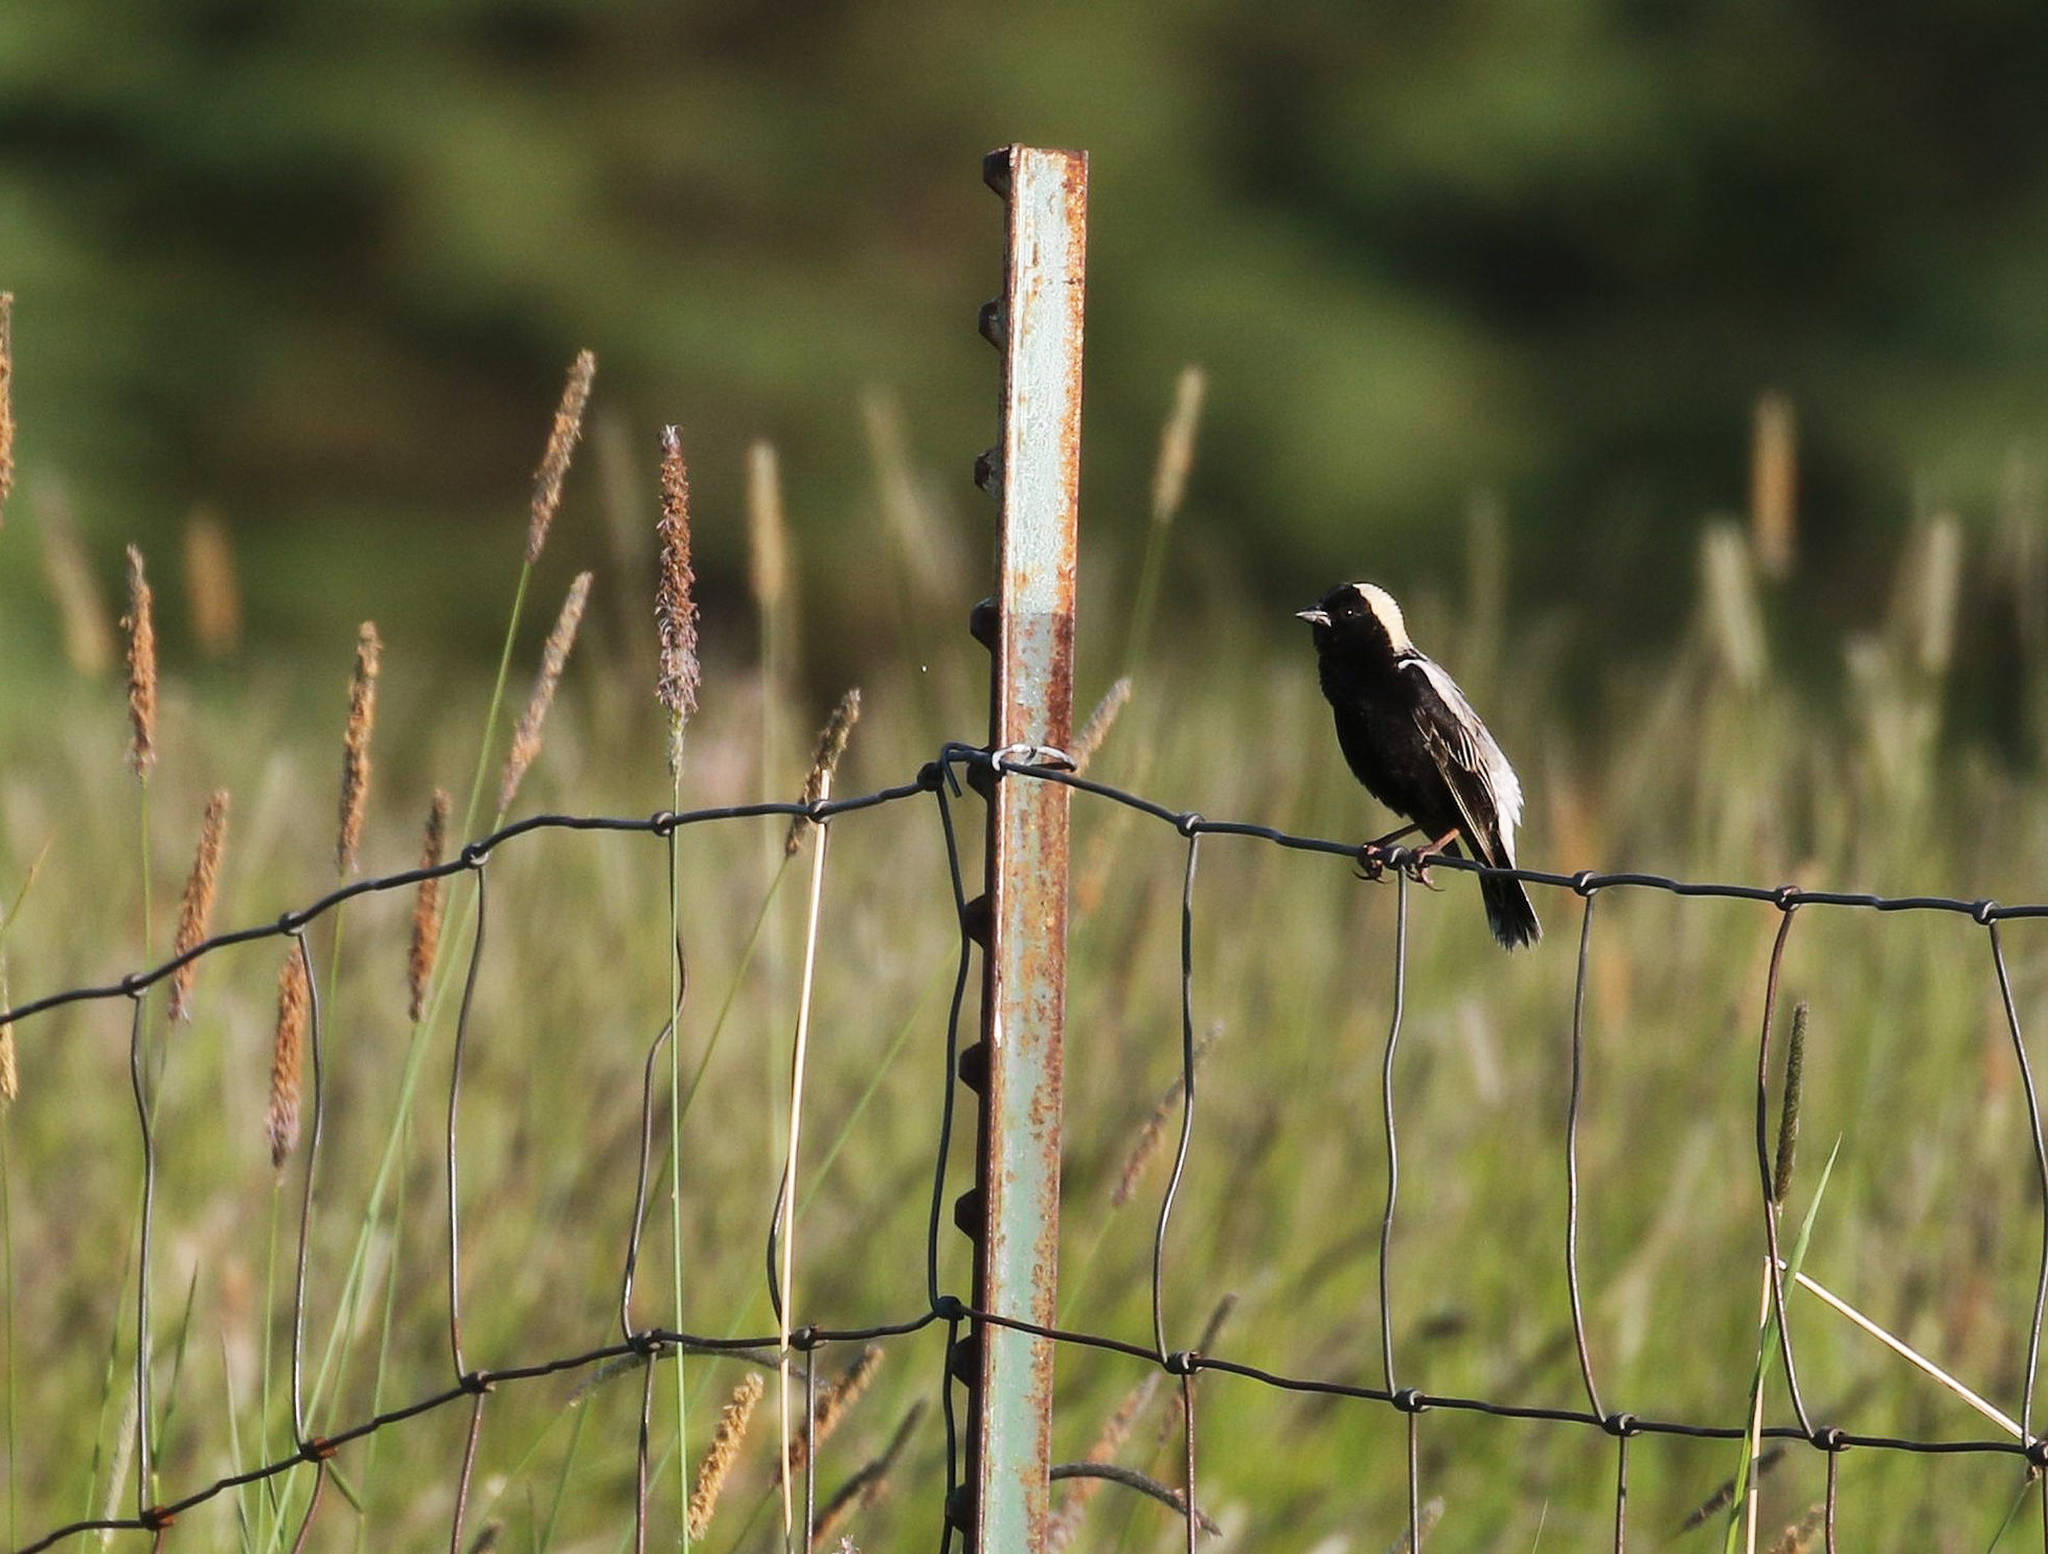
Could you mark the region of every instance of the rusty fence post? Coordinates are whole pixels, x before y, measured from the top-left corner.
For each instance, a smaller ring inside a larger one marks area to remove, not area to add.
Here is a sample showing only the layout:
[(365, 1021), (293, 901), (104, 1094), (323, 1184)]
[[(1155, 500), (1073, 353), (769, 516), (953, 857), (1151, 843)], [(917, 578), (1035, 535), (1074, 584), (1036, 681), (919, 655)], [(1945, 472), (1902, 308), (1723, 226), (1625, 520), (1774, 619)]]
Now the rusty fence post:
[[(993, 651), (991, 747), (1064, 749), (1071, 737), (1087, 174), (1086, 153), (1013, 146), (989, 154), (984, 177), (1008, 205), (1004, 294), (983, 315), (983, 331), (1003, 354), (1000, 437), (977, 477), (999, 493), (999, 593), (977, 628)], [(986, 896), (973, 913), (985, 925), (982, 1042), (962, 1056), (962, 1078), (981, 1093), (978, 1185), (958, 1206), (956, 1220), (976, 1241), (976, 1309), (1045, 1326), (1054, 1323), (1059, 1216), (1069, 791), (1059, 783), (1001, 777), (990, 786)], [(953, 1508), (975, 1554), (1017, 1554), (1042, 1547), (1049, 1502), (1053, 1343), (1012, 1328), (977, 1322), (956, 1367), (969, 1389), (967, 1504)]]

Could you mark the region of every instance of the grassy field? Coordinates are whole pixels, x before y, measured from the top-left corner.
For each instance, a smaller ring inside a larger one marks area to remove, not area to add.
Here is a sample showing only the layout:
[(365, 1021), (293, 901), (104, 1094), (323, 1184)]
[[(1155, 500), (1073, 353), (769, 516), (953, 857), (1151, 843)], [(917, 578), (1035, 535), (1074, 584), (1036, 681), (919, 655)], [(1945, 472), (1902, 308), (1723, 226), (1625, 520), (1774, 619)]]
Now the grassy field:
[[(2005, 763), (1939, 734), (1957, 621), (1994, 607), (1996, 580), (1932, 563), (1963, 531), (1922, 526), (1837, 695), (1800, 688), (1772, 662), (1769, 622), (1797, 609), (1799, 581), (1761, 590), (1738, 530), (1704, 540), (1700, 618), (1677, 649), (1568, 686), (1571, 619), (1508, 616), (1501, 534), (1483, 518), (1409, 610), (1416, 639), (1455, 671), (1525, 775), (1528, 864), (2021, 901), (2048, 898), (2048, 802)], [(1211, 837), (1195, 889), (1193, 1018), (1212, 1039), (1164, 1279), (1168, 1341), (1222, 1355), (1293, 1375), (1379, 1383), (1380, 1060), (1391, 1009), (1395, 888), (1358, 882), (1346, 861)], [(1780, 1011), (1809, 1002), (1800, 1161), (1785, 1220), (1789, 1242), (1835, 1153), (1803, 1268), (2011, 1415), (2019, 1413), (2043, 1223), (2027, 1113), (1984, 929), (1964, 917), (1806, 908), (1790, 933)], [(657, 837), (541, 832), (497, 853), (461, 1090), (464, 1346), (471, 1366), (527, 1364), (614, 1340), (639, 1150), (643, 1064), (668, 1011), (669, 852)], [(1775, 908), (1620, 890), (1601, 896), (1588, 974), (1580, 1259), (1592, 1356), (1608, 1408), (1734, 1426), (1748, 1417), (1762, 1251), (1751, 1094)], [(16, 1000), (118, 975), (165, 955), (207, 793), (233, 795), (214, 928), (259, 924), (330, 889), (349, 643), (319, 664), (204, 658), (187, 631), (166, 635), (157, 762), (145, 789), (122, 764), (127, 711), (116, 679), (64, 670), (0, 678), (0, 902), (28, 886), (4, 943)], [(1545, 942), (1511, 959), (1490, 944), (1470, 878), (1446, 873), (1440, 894), (1411, 888), (1406, 1022), (1395, 1068), (1403, 1166), (1390, 1276), (1399, 1380), (1438, 1393), (1569, 1407), (1583, 1404), (1564, 1280), (1565, 1116), (1579, 901), (1540, 891)], [(835, 821), (823, 880), (796, 1239), (798, 1322), (859, 1327), (925, 1310), (925, 1232), (957, 939), (934, 801), (921, 799)], [(265, 1137), (280, 940), (206, 958), (190, 1023), (167, 1027), (161, 989), (144, 1012), (159, 1062), (154, 1240), (156, 1495), (166, 1499), (289, 1450), (290, 1273), (303, 1154), (274, 1171)], [(4, 1112), (9, 1542), (135, 1501), (122, 1423), (132, 1397), (140, 1147), (128, 1076), (128, 1007), (118, 1000), (41, 1015), (16, 1028), (21, 1094)], [(417, 1026), (407, 1015), (410, 890), (362, 898), (312, 928), (328, 1095), (304, 1324), (309, 1430), (317, 1435), (448, 1384), (442, 1144), (455, 999)], [(688, 972), (679, 1066), (703, 1077), (681, 1122), (682, 1325), (711, 1334), (774, 1332), (761, 1266), (784, 1146), (810, 853), (786, 868), (779, 820), (688, 828), (673, 858)], [(1061, 1322), (1149, 1344), (1151, 1234), (1170, 1149), (1139, 1158), (1129, 1201), (1112, 1202), (1179, 1070), (1180, 836), (1090, 797), (1076, 798)], [(1349, 838), (1385, 828), (1338, 758), (1306, 643), (1234, 598), (1228, 557), (1180, 556), (1149, 644), (1130, 650), (1107, 568), (1084, 561), (1083, 688), (1130, 670), (1135, 690), (1090, 773), (1202, 814)], [(705, 599), (713, 645), (677, 791), (654, 701), (650, 569), (629, 546), (599, 568), (587, 627), (514, 810), (623, 814), (793, 796), (829, 697), (792, 690), (787, 616), (758, 627), (753, 599)], [(1406, 1426), (1385, 1405), (1286, 1394), (1214, 1374), (1199, 1381), (1201, 1501), (1225, 1530), (1210, 1548), (1380, 1551), (1406, 1526)], [(640, 1374), (618, 1367), (501, 1387), (484, 1415), (466, 1533), (510, 1550), (629, 1548)], [(877, 635), (837, 793), (906, 781), (946, 738), (980, 739), (985, 659), (962, 628), (976, 580), (919, 536), (931, 517), (902, 493), (878, 539)], [(1606, 1547), (1616, 1448), (1597, 1430), (1431, 1411), (1419, 1420), (1421, 1495), (1442, 1505), (1431, 1549)], [(409, 622), (387, 619), (363, 872), (410, 868), (434, 785), (467, 795), (492, 687), (408, 654)], [(816, 1463), (821, 1503), (904, 1434), (885, 1483), (841, 1528), (865, 1549), (927, 1547), (940, 1527), (942, 1331), (893, 1341)], [(1852, 1453), (1839, 1466), (1842, 1547), (1979, 1550), (2041, 1536), (2014, 1457)], [(459, 1403), (342, 1450), (309, 1548), (420, 1548), (445, 1542), (470, 1411)], [(1862, 1432), (1984, 1439), (1999, 1428), (1813, 1299), (1790, 1301), (1805, 1394), (1818, 1420)], [(1678, 1530), (1737, 1463), (1735, 1446), (1642, 1438), (1630, 1451), (1630, 1526), (1639, 1546), (1721, 1546), (1727, 1518)], [(673, 1365), (655, 1388), (653, 1541), (675, 1544), (683, 1485), (748, 1360), (691, 1358), (680, 1371), (689, 1442), (678, 1467)], [(773, 1379), (700, 1548), (765, 1549), (780, 1541)], [(313, 1478), (305, 1469), (190, 1512), (170, 1547), (288, 1548)], [(1061, 1351), (1056, 1455), (1082, 1458), (1149, 1370), (1115, 1354)], [(1072, 1548), (1177, 1547), (1173, 1514), (1111, 1485), (1081, 1511)], [(1796, 1445), (1761, 1483), (1760, 1548), (1820, 1498), (1824, 1461)], [(533, 590), (485, 774), (483, 819), (552, 602), (553, 570)], [(1180, 1447), (1165, 1385), (1144, 1394), (1118, 1459), (1172, 1484)], [(637, 1306), (642, 1320), (675, 1320), (666, 1179), (650, 1203)], [(2048, 926), (2005, 929), (2020, 1018), (2035, 1034), (2048, 1014)], [(606, 554), (600, 521), (571, 501), (548, 555)], [(966, 1242), (941, 1230), (941, 1287), (968, 1293)], [(36, 537), (8, 529), (0, 569), (33, 577)], [(457, 888), (443, 951), (443, 984), (469, 944)], [(971, 1181), (971, 1124), (957, 1137), (947, 1201)], [(2015, 663), (2032, 707), (2048, 705), (2048, 665)], [(979, 807), (958, 805), (976, 870)], [(851, 656), (812, 640), (812, 668)], [(1775, 1377), (1767, 1417), (1791, 1418)]]

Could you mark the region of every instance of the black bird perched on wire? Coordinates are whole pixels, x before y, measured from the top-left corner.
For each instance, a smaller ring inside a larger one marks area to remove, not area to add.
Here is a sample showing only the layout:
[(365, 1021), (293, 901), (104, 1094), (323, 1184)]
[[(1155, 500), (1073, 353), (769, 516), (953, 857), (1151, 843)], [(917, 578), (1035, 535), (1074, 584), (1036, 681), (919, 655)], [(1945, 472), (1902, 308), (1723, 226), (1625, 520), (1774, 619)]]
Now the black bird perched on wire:
[[(1372, 850), (1421, 830), (1428, 840), (1416, 851), (1419, 863), (1439, 854), (1457, 855), (1460, 842), (1480, 864), (1514, 868), (1513, 834), (1523, 808), (1520, 783), (1503, 753), (1450, 675), (1410, 642), (1398, 604), (1384, 590), (1368, 582), (1337, 585), (1314, 607), (1297, 614), (1312, 625), (1322, 690), (1333, 709), (1340, 746), (1355, 776), (1382, 804), (1414, 823), (1366, 845)], [(1481, 891), (1493, 935), (1510, 950), (1539, 940), (1541, 926), (1520, 880), (1482, 875)]]

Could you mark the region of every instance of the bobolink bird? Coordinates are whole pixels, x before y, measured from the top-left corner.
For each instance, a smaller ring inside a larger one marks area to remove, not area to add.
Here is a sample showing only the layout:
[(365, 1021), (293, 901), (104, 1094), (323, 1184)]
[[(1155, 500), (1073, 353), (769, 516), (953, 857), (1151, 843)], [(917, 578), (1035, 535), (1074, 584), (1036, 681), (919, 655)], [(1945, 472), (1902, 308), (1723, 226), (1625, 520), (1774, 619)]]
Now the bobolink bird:
[[(1502, 751), (1449, 674), (1412, 645), (1396, 601), (1374, 584), (1359, 582), (1336, 586), (1314, 607), (1297, 614), (1312, 625), (1322, 691), (1333, 708), (1339, 744), (1354, 775), (1381, 803), (1413, 823), (1369, 845), (1381, 847), (1420, 829), (1428, 840), (1416, 851), (1422, 862), (1441, 853), (1456, 856), (1460, 841), (1480, 864), (1514, 868), (1513, 834), (1523, 807), (1520, 783)], [(1520, 880), (1482, 875), (1481, 891), (1492, 932), (1501, 945), (1510, 950), (1539, 940), (1541, 926)]]

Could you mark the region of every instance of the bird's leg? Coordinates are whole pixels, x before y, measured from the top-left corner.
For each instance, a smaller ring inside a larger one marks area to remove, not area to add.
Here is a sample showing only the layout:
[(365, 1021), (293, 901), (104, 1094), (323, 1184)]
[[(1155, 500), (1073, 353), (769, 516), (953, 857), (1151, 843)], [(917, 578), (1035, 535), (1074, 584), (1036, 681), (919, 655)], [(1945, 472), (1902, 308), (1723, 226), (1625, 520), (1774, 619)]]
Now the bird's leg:
[(1460, 836), (1460, 827), (1453, 827), (1441, 836), (1413, 852), (1411, 865), (1414, 877), (1419, 884), (1431, 889), (1440, 889), (1431, 878), (1429, 872), (1429, 863)]
[(1381, 855), (1386, 847), (1421, 829), (1416, 825), (1411, 823), (1377, 838), (1362, 843), (1358, 850), (1357, 878), (1376, 882), (1384, 876), (1385, 861)]

